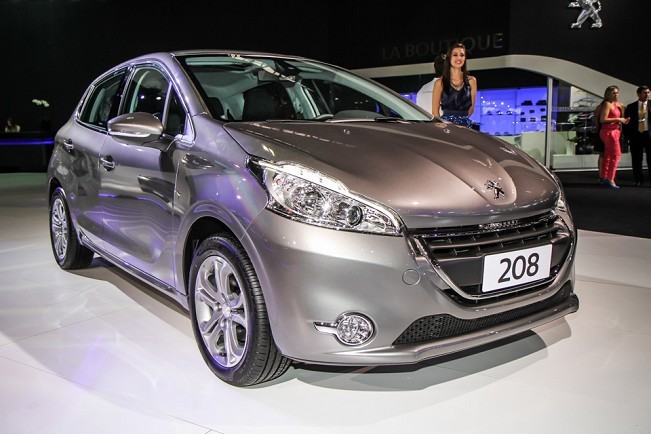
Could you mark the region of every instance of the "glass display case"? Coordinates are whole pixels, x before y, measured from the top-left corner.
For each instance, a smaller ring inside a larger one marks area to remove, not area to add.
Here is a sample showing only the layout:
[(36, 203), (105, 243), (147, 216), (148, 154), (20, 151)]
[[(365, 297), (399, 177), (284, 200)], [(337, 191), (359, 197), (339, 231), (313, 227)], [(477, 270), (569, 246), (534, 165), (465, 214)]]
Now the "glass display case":
[[(598, 154), (594, 152), (594, 142), (597, 134), (594, 121), (594, 112), (597, 106), (601, 102), (602, 98), (566, 83), (553, 80), (553, 86), (552, 131), (550, 131), (552, 138), (552, 146), (548, 165), (554, 169), (597, 169)], [(628, 164), (625, 156), (622, 160), (623, 165)], [(558, 146), (560, 142), (565, 146)]]
[[(596, 169), (598, 156), (593, 149), (596, 133), (594, 126), (594, 110), (603, 98), (564, 82), (553, 79), (551, 92), (552, 98), (551, 105), (547, 101), (548, 90), (546, 86), (488, 89), (477, 90), (475, 110), (471, 118), (481, 132), (497, 136), (523, 150), (535, 159), (553, 169)], [(630, 154), (623, 153), (619, 168), (630, 167)], [(402, 93), (405, 98), (415, 101), (417, 93)], [(551, 117), (549, 131), (547, 131), (547, 117)]]

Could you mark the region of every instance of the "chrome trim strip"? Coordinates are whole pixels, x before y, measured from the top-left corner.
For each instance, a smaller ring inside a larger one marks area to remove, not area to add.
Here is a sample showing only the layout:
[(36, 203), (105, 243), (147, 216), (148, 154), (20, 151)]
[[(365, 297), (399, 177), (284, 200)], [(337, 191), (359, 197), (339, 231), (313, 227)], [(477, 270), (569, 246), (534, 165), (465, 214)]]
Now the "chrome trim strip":
[[(475, 225), (478, 226), (486, 226), (485, 230), (480, 228), (474, 230), (462, 231), (458, 228), (454, 228), (450, 229), (442, 228), (431, 233), (424, 233), (417, 235), (420, 237), (434, 238), (468, 236), (480, 235), (508, 230), (513, 230), (523, 228), (542, 223), (553, 223), (562, 217), (550, 212), (531, 220), (523, 219), (515, 221), (490, 223), (483, 225)], [(506, 225), (501, 228), (495, 228), (494, 225), (504, 224), (514, 222), (512, 225)], [(450, 232), (445, 231), (450, 230)]]

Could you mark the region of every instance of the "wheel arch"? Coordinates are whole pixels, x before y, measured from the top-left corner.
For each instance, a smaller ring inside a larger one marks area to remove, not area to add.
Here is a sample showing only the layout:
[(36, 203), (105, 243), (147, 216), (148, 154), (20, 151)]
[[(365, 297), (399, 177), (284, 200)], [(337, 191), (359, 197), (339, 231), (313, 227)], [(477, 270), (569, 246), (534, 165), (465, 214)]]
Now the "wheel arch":
[(67, 196), (65, 191), (62, 186), (61, 182), (55, 177), (51, 177), (48, 181), (47, 188), (47, 193), (48, 207), (49, 205), (50, 199), (55, 190), (60, 187), (62, 188), (64, 195), (66, 195)]

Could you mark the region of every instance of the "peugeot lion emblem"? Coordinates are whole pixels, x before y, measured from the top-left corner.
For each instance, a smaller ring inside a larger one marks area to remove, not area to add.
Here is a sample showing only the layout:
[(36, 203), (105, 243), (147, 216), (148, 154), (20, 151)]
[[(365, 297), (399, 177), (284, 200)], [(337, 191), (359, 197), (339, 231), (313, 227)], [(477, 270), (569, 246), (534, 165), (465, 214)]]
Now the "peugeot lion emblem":
[(591, 19), (592, 23), (590, 27), (594, 29), (598, 29), (602, 27), (603, 23), (599, 14), (601, 10), (601, 2), (598, 0), (582, 0), (578, 1), (573, 1), (567, 6), (570, 8), (580, 8), (581, 11), (576, 21), (571, 24), (571, 29), (579, 29), (586, 20)]
[(491, 180), (486, 180), (488, 181), (484, 184), (486, 188), (493, 191), (494, 195), (494, 199), (499, 199), (507, 196), (504, 190), (499, 183), (499, 182)]

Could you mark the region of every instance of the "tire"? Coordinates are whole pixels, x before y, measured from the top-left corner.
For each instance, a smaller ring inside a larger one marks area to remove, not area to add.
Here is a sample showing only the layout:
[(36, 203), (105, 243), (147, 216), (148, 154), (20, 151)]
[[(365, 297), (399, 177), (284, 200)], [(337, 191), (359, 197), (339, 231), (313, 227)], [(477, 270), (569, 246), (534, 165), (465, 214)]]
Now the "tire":
[(189, 304), (195, 338), (203, 358), (214, 374), (222, 380), (234, 386), (248, 386), (272, 380), (286, 372), (290, 365), (290, 360), (282, 355), (274, 342), (262, 293), (255, 271), (243, 247), (229, 235), (216, 235), (208, 238), (201, 243), (194, 255), (191, 267), (189, 285)]
[(70, 215), (63, 190), (59, 187), (53, 193), (50, 198), (49, 213), (49, 225), (52, 250), (55, 258), (59, 266), (63, 269), (68, 270), (84, 268), (89, 266), (93, 258), (93, 252), (80, 243)]

